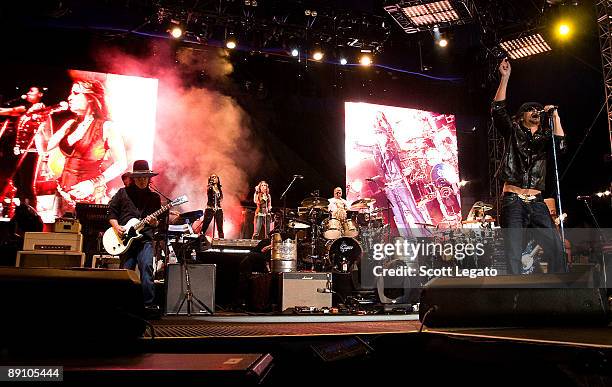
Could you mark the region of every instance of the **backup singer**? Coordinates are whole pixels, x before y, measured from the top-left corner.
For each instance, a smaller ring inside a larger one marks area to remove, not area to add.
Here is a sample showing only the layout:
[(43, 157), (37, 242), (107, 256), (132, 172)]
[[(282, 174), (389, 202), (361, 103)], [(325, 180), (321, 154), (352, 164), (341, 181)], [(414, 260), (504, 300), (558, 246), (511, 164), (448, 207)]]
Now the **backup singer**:
[[(504, 182), (503, 191), (503, 220), (505, 249), (508, 260), (508, 268), (511, 274), (520, 274), (522, 267), (522, 251), (524, 243), (524, 228), (533, 227), (534, 236), (549, 257), (549, 272), (566, 272), (566, 263), (562, 251), (561, 242), (542, 196), (545, 185), (547, 158), (551, 149), (551, 129), (555, 138), (555, 146), (561, 151), (565, 149), (564, 133), (558, 111), (551, 105), (544, 106), (534, 102), (523, 103), (514, 119), (510, 117), (506, 109), (506, 90), (511, 71), (509, 60), (505, 59), (499, 64), (500, 82), (492, 106), (492, 114), (495, 126), (507, 139), (506, 154), (501, 167), (501, 178)], [(552, 116), (553, 129), (542, 124), (542, 118)]]
[(114, 195), (109, 204), (109, 222), (119, 235), (123, 235), (127, 231), (122, 225), (127, 223), (132, 218), (144, 219), (147, 225), (141, 230), (142, 238), (133, 242), (129, 249), (125, 254), (124, 260), (122, 267), (126, 269), (134, 270), (137, 264), (139, 268), (145, 306), (155, 310), (153, 305), (154, 297), (153, 268), (153, 237), (155, 229), (159, 223), (156, 218), (146, 218), (161, 207), (161, 200), (158, 194), (150, 190), (149, 186), (151, 177), (158, 175), (149, 169), (149, 163), (145, 160), (136, 160), (133, 165), (133, 170), (129, 175), (133, 180), (132, 184), (122, 188)]
[(252, 239), (257, 239), (266, 238), (269, 236), (271, 219), (271, 207), (272, 209), (271, 198), (267, 182), (262, 181), (255, 187), (254, 201), (257, 207), (255, 212), (254, 229), (254, 233)]
[[(68, 120), (52, 137), (49, 142), (49, 151), (58, 148), (66, 159), (59, 180), (58, 193), (63, 200), (60, 210), (60, 214), (64, 211), (73, 209), (75, 200), (93, 203), (104, 203), (108, 201), (106, 189), (106, 183), (120, 175), (127, 168), (127, 159), (125, 147), (122, 137), (113, 123), (108, 120), (108, 115), (105, 99), (105, 92), (102, 83), (96, 80), (79, 80), (74, 82), (68, 99), (69, 109), (76, 114), (76, 118)], [(50, 156), (50, 164), (52, 169), (55, 162)]]
[[(209, 177), (208, 182), (207, 195), (208, 199), (202, 226), (202, 234), (205, 234), (213, 218), (214, 218), (219, 238), (224, 239), (223, 222), (223, 211), (221, 207), (221, 203), (223, 199), (222, 185), (218, 176), (214, 174)], [(214, 227), (213, 229), (213, 238), (214, 236)]]

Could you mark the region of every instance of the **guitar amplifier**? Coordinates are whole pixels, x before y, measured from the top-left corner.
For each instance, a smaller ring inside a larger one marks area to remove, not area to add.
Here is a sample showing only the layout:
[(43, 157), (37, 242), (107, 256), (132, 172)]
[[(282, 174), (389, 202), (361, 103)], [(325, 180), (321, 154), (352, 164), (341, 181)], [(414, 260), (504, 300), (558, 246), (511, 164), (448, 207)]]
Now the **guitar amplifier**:
[(45, 232), (25, 232), (23, 250), (29, 250), (33, 251), (37, 250), (52, 251), (72, 251), (81, 252), (83, 242), (81, 233), (67, 233)]
[(332, 308), (332, 296), (331, 292), (327, 293), (319, 292), (318, 289), (332, 289), (332, 273), (286, 272), (281, 274), (280, 288), (281, 306), (281, 312), (297, 306), (314, 307), (320, 309), (324, 307)]
[(85, 253), (73, 251), (17, 251), (16, 267), (41, 268), (65, 268), (84, 267), (85, 259)]
[(81, 225), (78, 219), (68, 218), (56, 218), (54, 225), (54, 233), (81, 233)]

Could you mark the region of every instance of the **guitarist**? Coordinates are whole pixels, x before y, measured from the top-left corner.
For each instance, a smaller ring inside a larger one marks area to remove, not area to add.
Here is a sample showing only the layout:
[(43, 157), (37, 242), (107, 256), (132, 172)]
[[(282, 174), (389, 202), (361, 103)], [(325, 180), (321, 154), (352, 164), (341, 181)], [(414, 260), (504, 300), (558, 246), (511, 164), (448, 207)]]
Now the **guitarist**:
[(147, 225), (141, 230), (142, 238), (133, 243), (125, 254), (122, 268), (134, 270), (138, 263), (143, 291), (144, 304), (147, 309), (154, 310), (159, 308), (153, 304), (154, 298), (153, 267), (153, 233), (159, 222), (156, 218), (146, 218), (161, 207), (161, 201), (160, 196), (149, 188), (150, 179), (158, 174), (149, 169), (149, 163), (145, 160), (138, 160), (133, 163), (133, 170), (130, 174), (133, 183), (121, 189), (114, 195), (109, 204), (109, 223), (119, 235), (123, 235), (127, 230), (121, 225), (126, 223), (133, 218), (144, 219)]

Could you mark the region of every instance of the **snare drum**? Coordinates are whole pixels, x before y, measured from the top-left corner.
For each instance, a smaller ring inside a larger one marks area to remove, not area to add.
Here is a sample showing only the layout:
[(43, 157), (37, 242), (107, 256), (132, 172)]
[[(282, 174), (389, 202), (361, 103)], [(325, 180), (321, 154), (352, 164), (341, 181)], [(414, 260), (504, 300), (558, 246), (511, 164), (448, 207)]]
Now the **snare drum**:
[(329, 218), (324, 220), (322, 224), (323, 232), (323, 236), (325, 239), (332, 240), (340, 238), (342, 235), (343, 230), (341, 222), (337, 219), (333, 218)]
[(356, 237), (360, 234), (359, 233), (358, 229), (355, 223), (352, 219), (348, 219), (342, 223), (343, 231), (343, 236), (352, 237)]

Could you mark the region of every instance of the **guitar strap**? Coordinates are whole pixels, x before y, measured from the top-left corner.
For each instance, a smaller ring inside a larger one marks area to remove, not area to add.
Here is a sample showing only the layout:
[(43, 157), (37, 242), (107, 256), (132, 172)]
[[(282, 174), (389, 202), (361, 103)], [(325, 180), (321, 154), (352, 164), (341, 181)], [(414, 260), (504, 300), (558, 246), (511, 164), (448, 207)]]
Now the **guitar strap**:
[(142, 209), (138, 208), (139, 207), (135, 205), (134, 199), (130, 193), (131, 189), (130, 191), (127, 187), (125, 188), (126, 194), (126, 195), (128, 198), (131, 205), (136, 211), (138, 214), (137, 218), (140, 219), (144, 218), (143, 217), (144, 210), (146, 206), (144, 203)]

